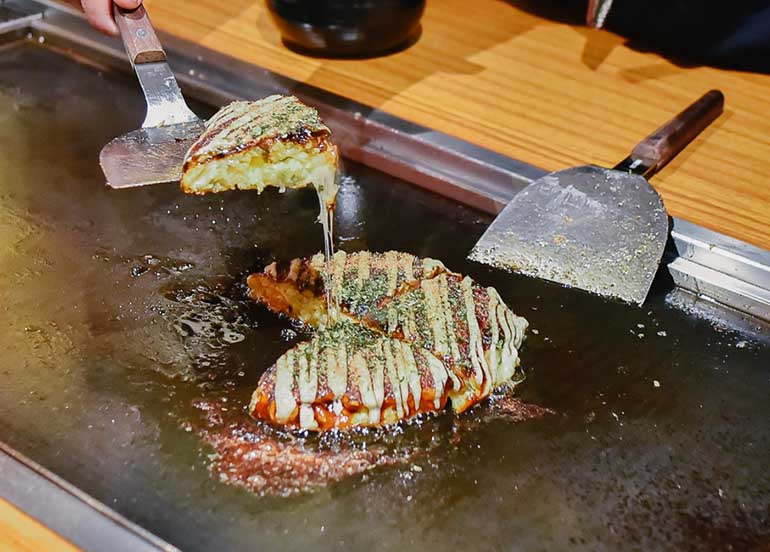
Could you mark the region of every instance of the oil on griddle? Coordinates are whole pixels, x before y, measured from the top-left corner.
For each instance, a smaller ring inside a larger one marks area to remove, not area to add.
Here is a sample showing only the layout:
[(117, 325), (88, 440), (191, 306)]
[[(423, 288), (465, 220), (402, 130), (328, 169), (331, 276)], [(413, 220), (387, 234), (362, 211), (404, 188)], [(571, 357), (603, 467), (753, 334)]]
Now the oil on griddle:
[[(202, 443), (199, 430), (219, 439), (237, 405), (245, 404), (262, 370), (290, 345), (295, 328), (239, 296), (240, 277), (272, 260), (311, 254), (320, 249), (316, 200), (311, 194), (231, 195), (208, 198), (183, 197), (174, 186), (116, 192), (104, 190), (95, 154), (107, 139), (141, 120), (141, 98), (132, 79), (76, 64), (45, 48), (27, 44), (7, 46), (0, 53), (0, 238), (0, 351), (0, 436), (7, 443), (152, 532), (186, 550), (267, 548), (284, 550), (457, 548), (520, 549), (743, 549), (769, 546), (770, 478), (765, 463), (770, 454), (770, 343), (677, 308), (664, 282), (657, 282), (646, 308), (638, 309), (465, 262), (464, 257), (490, 220), (353, 163), (346, 166), (352, 179), (341, 192), (337, 223), (340, 246), (352, 249), (399, 250), (442, 259), (447, 265), (498, 289), (507, 303), (532, 323), (522, 357), (529, 376), (518, 392), (519, 399), (556, 412), (522, 424), (485, 407), (457, 419), (446, 415), (403, 430), (396, 448), (389, 439), (363, 438), (350, 444), (361, 460), (373, 446), (387, 458), (402, 450), (414, 455), (309, 492), (287, 497), (263, 496), (220, 482), (207, 471), (213, 449)], [(335, 445), (308, 440), (301, 445), (336, 452)]]

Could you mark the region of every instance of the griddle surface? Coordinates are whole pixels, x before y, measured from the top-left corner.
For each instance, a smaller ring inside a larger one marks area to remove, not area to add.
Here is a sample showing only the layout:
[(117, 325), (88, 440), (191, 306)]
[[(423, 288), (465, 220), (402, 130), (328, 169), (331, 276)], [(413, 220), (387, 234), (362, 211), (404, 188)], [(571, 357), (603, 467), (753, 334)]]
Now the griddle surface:
[(705, 549), (770, 545), (770, 344), (671, 305), (677, 294), (659, 283), (645, 309), (626, 306), (468, 263), (463, 259), (490, 220), (483, 216), (357, 164), (347, 163), (337, 222), (338, 244), (345, 249), (401, 250), (442, 259), (448, 266), (498, 288), (510, 307), (530, 320), (533, 329), (522, 353), (528, 377), (518, 393), (525, 401), (553, 409), (557, 414), (521, 424), (502, 418), (484, 420), (484, 406), (456, 420), (447, 417), (404, 431), (406, 441), (428, 431), (438, 442), (419, 462), (422, 472), (403, 465), (376, 469), (313, 493), (289, 498), (256, 496), (218, 481), (207, 470), (211, 450), (186, 426), (198, 416), (193, 400), (227, 398), (235, 408), (244, 404), (262, 372), (292, 343), (281, 336), (290, 325), (242, 298), (242, 276), (272, 260), (310, 254), (322, 247), (313, 193), (232, 193), (203, 198), (183, 196), (174, 185), (116, 192), (105, 190), (96, 155), (109, 138), (136, 127), (144, 111), (134, 79), (77, 63), (43, 47), (19, 43), (0, 50), (0, 364), (0, 438), (137, 523), (185, 550), (540, 549), (654, 548)]

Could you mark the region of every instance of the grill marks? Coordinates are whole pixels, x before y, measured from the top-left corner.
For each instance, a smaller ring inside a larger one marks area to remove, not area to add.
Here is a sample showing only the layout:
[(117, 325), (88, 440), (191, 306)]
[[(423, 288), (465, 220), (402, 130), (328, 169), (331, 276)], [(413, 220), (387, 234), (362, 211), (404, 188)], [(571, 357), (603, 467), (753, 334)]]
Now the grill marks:
[(256, 101), (236, 101), (222, 108), (209, 120), (203, 133), (186, 153), (180, 187), (187, 193), (202, 194), (238, 189), (262, 191), (267, 187), (302, 188), (312, 185), (318, 193), (326, 232), (329, 211), (334, 207), (337, 190), (336, 173), (338, 152), (331, 139), (331, 131), (321, 122), (317, 110), (302, 103), (294, 96), (273, 95)]
[(200, 138), (191, 148), (186, 157), (185, 170), (192, 164), (223, 158), (258, 146), (267, 152), (274, 141), (279, 140), (303, 144), (313, 141), (315, 146), (325, 148), (325, 139), (329, 137), (330, 131), (321, 121), (316, 110), (301, 103), (296, 97), (273, 95), (255, 102), (239, 101), (233, 102), (215, 114), (207, 124), (207, 128)]
[(324, 256), (292, 261), (287, 269), (275, 264), (248, 279), (252, 297), (274, 310), (322, 328), (312, 339), (287, 353), (264, 374), (252, 399), (251, 412), (257, 417), (277, 424), (316, 430), (391, 423), (424, 412), (440, 411), (449, 399), (455, 412), (462, 412), (489, 395), (496, 386), (521, 381), (518, 353), (528, 322), (509, 310), (494, 289), (481, 287), (468, 277), (448, 271), (440, 262), (393, 251), (382, 254), (337, 252), (332, 261), (330, 280), (342, 309), (342, 323), (323, 329), (323, 284)]

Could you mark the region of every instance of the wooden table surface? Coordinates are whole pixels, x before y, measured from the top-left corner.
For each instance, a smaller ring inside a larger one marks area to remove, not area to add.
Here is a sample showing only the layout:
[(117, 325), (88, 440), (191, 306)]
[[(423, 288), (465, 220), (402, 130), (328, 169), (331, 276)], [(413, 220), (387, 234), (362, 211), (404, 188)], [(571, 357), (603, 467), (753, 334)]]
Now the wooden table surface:
[[(720, 70), (707, 67), (682, 67), (655, 54), (634, 50), (620, 37), (539, 17), (518, 6), (520, 1), (429, 0), (419, 41), (405, 52), (368, 60), (331, 60), (303, 57), (284, 48), (261, 0), (145, 0), (153, 20), (160, 29), (290, 77), (314, 85), (548, 170), (588, 163), (610, 166), (625, 157), (635, 143), (708, 89), (720, 88), (726, 96), (726, 113), (653, 180), (671, 213), (770, 250), (770, 76)], [(72, 546), (0, 498), (0, 547), (4, 550), (74, 550)]]
[(423, 21), (423, 31), (419, 41), (405, 52), (370, 60), (332, 60), (303, 57), (284, 48), (261, 0), (145, 0), (152, 18), (158, 28), (290, 77), (351, 98), (403, 118), (453, 135), (550, 171), (587, 162), (611, 166), (625, 157), (634, 144), (707, 90), (719, 87), (726, 95), (726, 112), (718, 121), (653, 180), (670, 213), (770, 249), (770, 76), (703, 67), (683, 68), (655, 54), (635, 51), (619, 36), (538, 17), (517, 6), (534, 3), (520, 0), (498, 1), (430, 0)]
[(4, 552), (77, 552), (79, 549), (8, 502), (0, 497), (0, 549)]

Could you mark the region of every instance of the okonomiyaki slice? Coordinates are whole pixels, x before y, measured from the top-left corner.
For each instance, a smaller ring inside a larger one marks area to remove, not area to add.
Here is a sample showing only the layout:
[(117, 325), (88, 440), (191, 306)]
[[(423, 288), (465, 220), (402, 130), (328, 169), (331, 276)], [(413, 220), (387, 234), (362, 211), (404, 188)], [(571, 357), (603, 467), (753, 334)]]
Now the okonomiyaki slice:
[(257, 101), (236, 101), (222, 108), (207, 122), (205, 131), (186, 154), (181, 185), (185, 192), (199, 194), (237, 189), (262, 191), (267, 185), (282, 188), (300, 188), (314, 185), (328, 208), (333, 206), (337, 189), (335, 178), (337, 165), (337, 150), (330, 139), (330, 130), (322, 123), (316, 110), (304, 104), (292, 96), (273, 95)]
[(461, 384), (441, 361), (429, 352), (402, 341), (392, 339), (352, 322), (344, 321), (330, 328), (320, 330), (310, 340), (299, 344), (285, 353), (261, 377), (250, 404), (250, 412), (256, 418), (284, 427), (311, 430), (346, 429), (356, 426), (380, 426), (410, 418), (418, 414), (440, 411), (446, 404), (449, 391)]
[(463, 412), (489, 395), (493, 389), (506, 385), (515, 385), (523, 380), (518, 351), (523, 343), (528, 324), (527, 320), (514, 314), (504, 303), (494, 288), (480, 286), (470, 278), (452, 273), (442, 273), (433, 278), (421, 280), (418, 287), (397, 295), (366, 315), (365, 320), (368, 326), (379, 328), (387, 335), (430, 351), (454, 373), (462, 384), (450, 392), (453, 411)]
[(248, 280), (251, 296), (276, 311), (315, 327), (322, 325), (326, 319), (325, 281), (331, 281), (337, 296), (342, 316), (385, 335), (429, 351), (444, 364), (460, 383), (450, 390), (451, 407), (457, 412), (463, 412), (489, 395), (492, 390), (503, 385), (514, 385), (523, 379), (518, 352), (523, 342), (528, 324), (525, 319), (514, 314), (504, 303), (494, 288), (480, 286), (471, 279), (449, 271), (440, 262), (395, 252), (380, 254), (361, 252), (352, 254), (339, 253), (335, 256), (330, 276), (325, 278), (324, 258), (296, 259), (287, 265), (272, 264), (263, 273), (250, 276)]
[(267, 266), (263, 272), (250, 275), (247, 281), (251, 297), (274, 311), (314, 327), (322, 327), (326, 322), (327, 305), (325, 299), (326, 280), (333, 286), (332, 294), (340, 306), (342, 316), (360, 321), (371, 311), (379, 308), (381, 303), (403, 291), (418, 286), (420, 281), (448, 271), (440, 261), (427, 258), (422, 259), (407, 253), (392, 251), (384, 253), (372, 253), (365, 251), (349, 254), (339, 251), (334, 254), (331, 264), (331, 275), (327, 278), (325, 260), (321, 253), (309, 258), (295, 259), (287, 263), (277, 262)]

